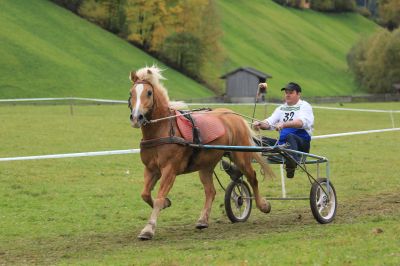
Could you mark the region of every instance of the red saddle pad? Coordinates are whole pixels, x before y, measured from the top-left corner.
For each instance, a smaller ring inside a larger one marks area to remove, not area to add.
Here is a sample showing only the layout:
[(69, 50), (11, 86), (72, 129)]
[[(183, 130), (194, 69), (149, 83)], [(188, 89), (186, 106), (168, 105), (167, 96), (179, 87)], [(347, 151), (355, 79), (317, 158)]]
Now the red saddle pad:
[[(191, 115), (196, 127), (199, 129), (200, 134), (200, 138), (203, 144), (206, 144), (224, 135), (226, 131), (223, 125), (220, 120), (213, 115), (210, 115), (206, 113), (192, 113)], [(193, 126), (190, 120), (183, 116), (177, 116), (177, 122), (178, 128), (181, 134), (185, 140), (189, 141), (193, 141)], [(175, 111), (176, 115), (181, 115), (180, 111)]]

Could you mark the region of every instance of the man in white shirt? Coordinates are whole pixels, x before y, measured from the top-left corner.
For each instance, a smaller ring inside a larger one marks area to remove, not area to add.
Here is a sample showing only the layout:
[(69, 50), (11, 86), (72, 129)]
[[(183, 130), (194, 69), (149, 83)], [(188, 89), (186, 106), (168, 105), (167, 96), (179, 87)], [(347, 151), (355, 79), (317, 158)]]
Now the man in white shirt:
[[(311, 105), (307, 102), (300, 99), (302, 89), (297, 83), (291, 82), (280, 90), (285, 91), (285, 103), (276, 108), (272, 115), (263, 121), (257, 121), (253, 123), (253, 126), (256, 130), (261, 129), (274, 129), (280, 132), (278, 144), (283, 144), (288, 143), (290, 149), (309, 153), (310, 147), (310, 143), (314, 125), (314, 117)], [(286, 161), (286, 170), (288, 178), (293, 178), (295, 170), (297, 164), (290, 159)], [(297, 154), (293, 154), (294, 159), (299, 161), (299, 157)]]

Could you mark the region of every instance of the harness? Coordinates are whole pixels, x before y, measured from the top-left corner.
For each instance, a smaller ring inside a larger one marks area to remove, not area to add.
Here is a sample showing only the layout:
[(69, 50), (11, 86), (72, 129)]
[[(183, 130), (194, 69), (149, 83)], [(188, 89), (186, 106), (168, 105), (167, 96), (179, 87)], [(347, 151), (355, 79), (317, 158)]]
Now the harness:
[[(149, 148), (165, 144), (177, 144), (185, 146), (192, 146), (195, 150), (199, 150), (195, 146), (202, 144), (202, 140), (201, 140), (199, 128), (196, 126), (195, 121), (191, 114), (192, 113), (198, 111), (205, 111), (205, 110), (209, 111), (213, 110), (210, 108), (202, 108), (196, 109), (190, 111), (184, 110), (178, 110), (178, 112), (188, 119), (192, 123), (193, 139), (191, 142), (184, 139), (180, 137), (175, 136), (175, 131), (173, 123), (173, 119), (177, 116), (171, 116), (167, 118), (170, 122), (170, 129), (169, 136), (165, 137), (147, 140), (141, 140), (140, 145), (141, 148)], [(197, 145), (191, 145), (195, 143)]]
[(155, 138), (157, 139), (144, 140), (142, 139), (140, 143), (140, 148), (149, 148), (161, 145), (168, 144), (177, 144), (185, 146), (189, 146), (191, 143), (180, 137), (175, 136), (175, 131), (173, 123), (173, 117), (169, 117), (168, 119), (170, 123), (170, 129), (169, 136), (167, 137)]
[[(146, 140), (141, 140), (140, 145), (141, 148), (144, 149), (166, 144), (177, 144), (185, 146), (189, 146), (189, 145), (194, 143), (201, 144), (199, 132), (195, 125), (193, 118), (191, 116), (189, 111), (181, 111), (182, 115), (183, 115), (190, 120), (193, 126), (193, 142), (186, 141), (186, 140), (180, 137), (175, 136), (175, 131), (173, 123), (174, 115), (164, 118), (170, 120), (170, 131), (168, 137), (163, 137), (154, 139)], [(145, 80), (138, 80), (133, 83), (136, 84), (145, 84), (150, 85), (153, 89), (153, 96), (155, 92), (153, 85), (149, 81)], [(151, 117), (151, 111), (144, 117), (144, 121), (143, 126), (152, 122), (153, 121), (148, 119), (149, 114)], [(128, 107), (131, 111), (130, 117), (132, 118), (132, 106), (131, 101), (132, 95), (130, 95), (128, 99)], [(154, 101), (154, 106), (156, 103)]]
[[(156, 119), (150, 119), (152, 111), (149, 111), (144, 117), (144, 121), (142, 126), (146, 126), (148, 124), (154, 123), (165, 120), (169, 120), (170, 124), (169, 136), (154, 139), (144, 140), (142, 139), (140, 143), (140, 148), (143, 149), (155, 147), (160, 145), (169, 144), (175, 144), (192, 147), (194, 150), (194, 154), (196, 155), (200, 149), (203, 140), (201, 139), (199, 129), (196, 125), (195, 120), (191, 115), (193, 112), (210, 111), (213, 109), (209, 108), (198, 108), (200, 109), (186, 110), (185, 111), (181, 110), (177, 111), (181, 114), (176, 115), (171, 113), (173, 109), (169, 109), (170, 116), (160, 118)], [(188, 141), (181, 137), (176, 136), (173, 121), (177, 116), (185, 116), (189, 120), (192, 125), (193, 137), (192, 141)], [(133, 83), (136, 84), (145, 84), (150, 85), (153, 89), (153, 98), (155, 94), (154, 86), (148, 81), (146, 80), (138, 80)], [(233, 114), (248, 118), (250, 117), (230, 111), (228, 112), (223, 111), (222, 113)], [(132, 115), (131, 94), (128, 100), (128, 106), (131, 111), (131, 117)], [(154, 106), (156, 103), (154, 100)]]
[(183, 138), (175, 136), (175, 131), (173, 121), (174, 117), (169, 118), (170, 124), (170, 129), (169, 136), (165, 137), (147, 140), (141, 140), (140, 144), (140, 148), (143, 149), (150, 148), (166, 144), (176, 144), (189, 147), (192, 147), (192, 151), (188, 160), (187, 164), (186, 169), (188, 169), (192, 166), (201, 150), (199, 147), (195, 147), (195, 145), (200, 145), (201, 141), (200, 137), (199, 130), (195, 125), (194, 119), (191, 116), (189, 111), (180, 111), (192, 123), (193, 137), (192, 142), (188, 141)]

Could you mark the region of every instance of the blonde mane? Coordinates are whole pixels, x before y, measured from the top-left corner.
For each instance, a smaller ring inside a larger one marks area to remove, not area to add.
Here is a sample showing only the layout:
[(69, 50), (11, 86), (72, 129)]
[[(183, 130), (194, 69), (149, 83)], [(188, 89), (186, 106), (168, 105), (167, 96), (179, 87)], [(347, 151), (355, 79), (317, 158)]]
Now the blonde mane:
[(144, 67), (136, 71), (136, 75), (139, 80), (143, 80), (147, 81), (153, 85), (153, 87), (157, 89), (166, 99), (169, 103), (169, 98), (168, 93), (166, 89), (160, 81), (161, 80), (166, 80), (166, 79), (162, 74), (162, 70), (155, 65), (154, 65), (150, 67)]
[(136, 77), (140, 80), (145, 80), (152, 84), (152, 86), (158, 90), (165, 98), (167, 100), (169, 107), (176, 110), (181, 109), (186, 109), (188, 108), (187, 104), (181, 101), (170, 101), (169, 98), (168, 93), (166, 89), (160, 81), (161, 80), (166, 80), (166, 79), (162, 74), (163, 70), (159, 68), (155, 65), (154, 65), (150, 67), (144, 67), (140, 69), (135, 72)]

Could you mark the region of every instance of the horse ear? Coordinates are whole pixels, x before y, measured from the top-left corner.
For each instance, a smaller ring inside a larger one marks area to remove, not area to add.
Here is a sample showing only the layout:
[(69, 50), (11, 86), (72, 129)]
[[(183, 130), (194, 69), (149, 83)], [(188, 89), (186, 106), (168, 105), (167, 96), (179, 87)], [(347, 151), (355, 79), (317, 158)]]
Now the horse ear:
[(133, 72), (130, 72), (129, 79), (130, 79), (132, 83), (137, 82), (135, 81), (139, 79), (138, 78), (135, 71), (131, 71)]
[(151, 75), (152, 73), (153, 72), (149, 69), (148, 68), (147, 73)]

